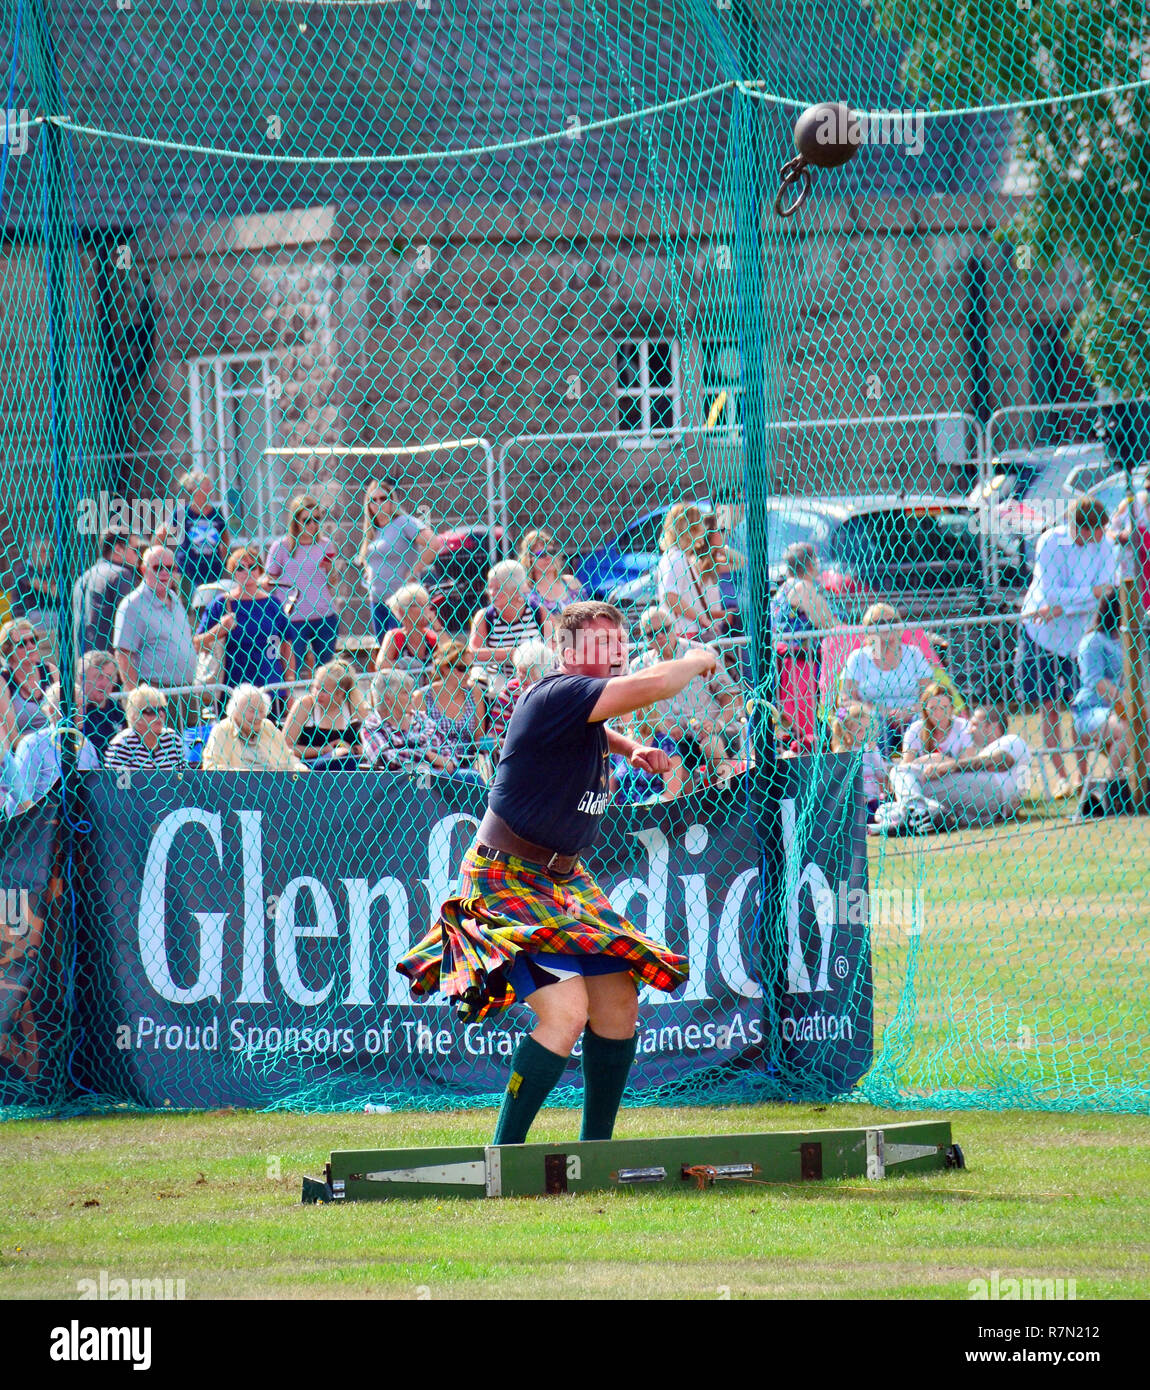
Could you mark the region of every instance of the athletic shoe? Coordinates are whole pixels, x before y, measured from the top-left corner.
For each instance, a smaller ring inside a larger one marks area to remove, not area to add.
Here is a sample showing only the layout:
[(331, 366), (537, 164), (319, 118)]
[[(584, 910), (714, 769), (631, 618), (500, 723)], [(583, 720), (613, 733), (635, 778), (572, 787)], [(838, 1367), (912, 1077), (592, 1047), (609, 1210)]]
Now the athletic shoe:
[(931, 835), (933, 828), (931, 813), (924, 799), (923, 803), (915, 802), (907, 807), (905, 818), (906, 829), (909, 834), (917, 836)]

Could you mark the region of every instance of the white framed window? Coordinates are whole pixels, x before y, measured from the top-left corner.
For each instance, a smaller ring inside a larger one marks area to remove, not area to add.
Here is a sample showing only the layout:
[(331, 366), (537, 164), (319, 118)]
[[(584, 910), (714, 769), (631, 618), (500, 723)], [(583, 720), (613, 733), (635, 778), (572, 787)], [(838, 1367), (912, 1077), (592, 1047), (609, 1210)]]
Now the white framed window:
[(280, 463), (266, 455), (274, 440), (278, 384), (270, 352), (194, 358), (188, 363), (193, 461), (215, 477), (217, 499), (226, 511), (231, 537), (239, 543), (268, 546), (283, 502), (284, 486)]
[(732, 430), (742, 427), (744, 389), (742, 384), (738, 341), (734, 339), (718, 338), (699, 340), (699, 382), (701, 403), (700, 424), (706, 424), (712, 409), (722, 393), (726, 391), (726, 399), (715, 421), (715, 427)]
[(620, 340), (615, 343), (617, 378), (615, 391), (621, 442), (651, 445), (659, 442), (659, 438), (681, 428), (682, 408), (682, 386), (679, 342), (673, 339), (645, 338)]

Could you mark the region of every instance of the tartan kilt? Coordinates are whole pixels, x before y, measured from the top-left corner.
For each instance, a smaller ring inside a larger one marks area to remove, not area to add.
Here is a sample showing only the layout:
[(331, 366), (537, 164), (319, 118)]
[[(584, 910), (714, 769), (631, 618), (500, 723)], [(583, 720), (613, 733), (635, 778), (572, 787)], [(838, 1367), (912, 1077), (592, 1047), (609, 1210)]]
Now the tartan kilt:
[(663, 991), (672, 992), (688, 978), (688, 960), (645, 936), (619, 915), (581, 862), (571, 874), (557, 878), (536, 865), (514, 858), (507, 865), (480, 855), (473, 846), (464, 859), (457, 893), (443, 904), (438, 918), (426, 936), (396, 963), (395, 969), (409, 979), (414, 996), (440, 991), (457, 1002), (460, 1014), (475, 1022), (510, 1006), (517, 997), (506, 979), (520, 950), (539, 954), (606, 955), (625, 963), (637, 979)]

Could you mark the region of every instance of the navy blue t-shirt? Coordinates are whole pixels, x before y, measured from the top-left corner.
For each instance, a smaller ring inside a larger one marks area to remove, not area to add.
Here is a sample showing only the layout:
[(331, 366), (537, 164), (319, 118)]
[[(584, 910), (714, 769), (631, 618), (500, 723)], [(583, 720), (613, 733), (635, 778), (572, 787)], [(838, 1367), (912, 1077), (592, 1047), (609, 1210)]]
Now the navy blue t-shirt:
[(521, 695), (510, 718), (488, 804), (517, 835), (538, 845), (567, 854), (582, 852), (594, 844), (603, 815), (610, 801), (610, 761), (605, 723), (587, 721), (606, 684), (606, 679), (564, 674), (546, 677)]
[(238, 620), (226, 639), (223, 682), (230, 687), (247, 682), (260, 687), (280, 682), (285, 678), (280, 646), (290, 633), (289, 622), (278, 599), (269, 597), (246, 600), (236, 600), (220, 594), (204, 611), (198, 630), (203, 633), (218, 623), (226, 612), (233, 612)]

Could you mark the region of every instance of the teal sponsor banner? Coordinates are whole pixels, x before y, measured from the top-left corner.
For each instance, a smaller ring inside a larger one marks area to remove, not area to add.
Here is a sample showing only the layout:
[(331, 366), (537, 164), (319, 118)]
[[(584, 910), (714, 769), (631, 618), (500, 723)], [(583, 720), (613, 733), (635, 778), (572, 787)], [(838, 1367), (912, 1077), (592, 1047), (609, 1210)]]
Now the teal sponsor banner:
[[(70, 1073), (79, 1092), (154, 1107), (402, 1104), (448, 1106), (491, 1101), (505, 1086), (508, 1059), (534, 1016), (522, 1005), (482, 1024), (465, 1024), (443, 995), (415, 1001), (393, 962), (423, 935), (455, 881), (485, 805), (484, 790), (442, 778), (430, 789), (372, 774), (158, 773), (121, 777), (94, 772), (81, 777), (85, 832), (76, 836), (77, 1037)], [(631, 1100), (717, 1100), (770, 1095), (839, 1094), (870, 1066), (872, 1020), (861, 805), (847, 759), (788, 767), (775, 786), (777, 840), (769, 847), (745, 813), (746, 790), (739, 782), (701, 797), (611, 810), (589, 866), (614, 903), (637, 927), (689, 958), (690, 978), (672, 996), (643, 987)], [(562, 1085), (580, 1085), (577, 1053)]]

